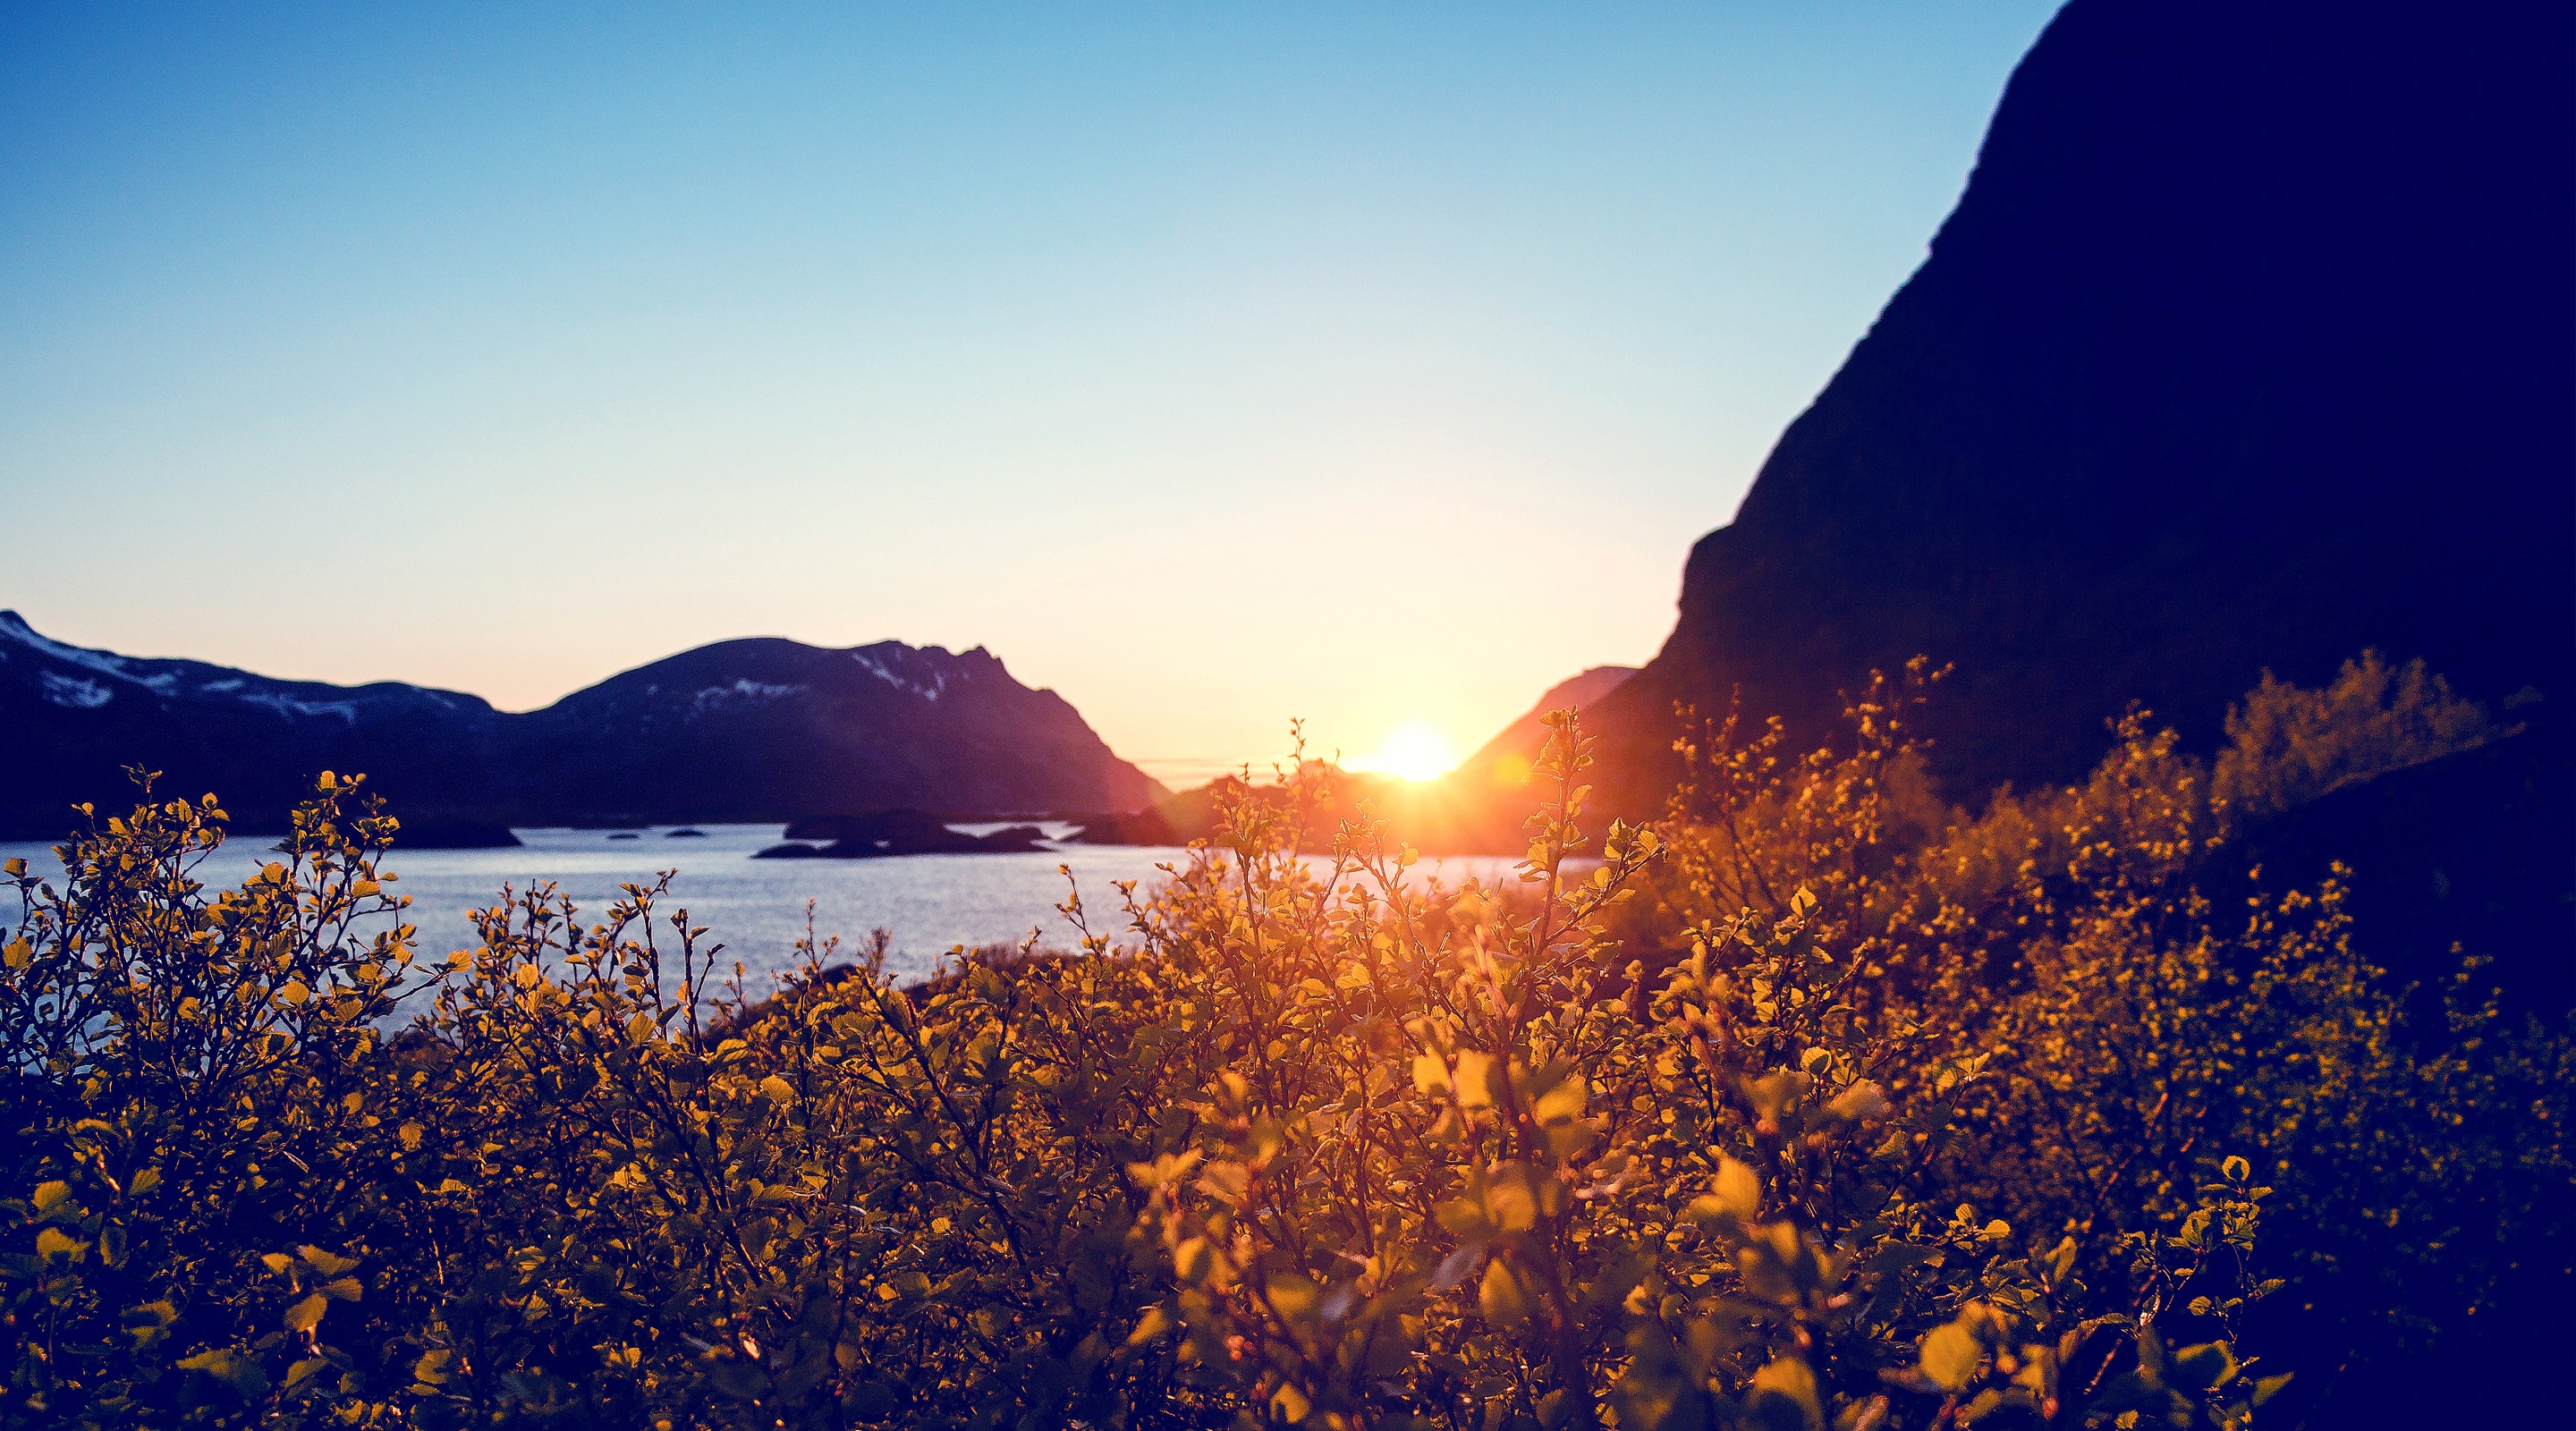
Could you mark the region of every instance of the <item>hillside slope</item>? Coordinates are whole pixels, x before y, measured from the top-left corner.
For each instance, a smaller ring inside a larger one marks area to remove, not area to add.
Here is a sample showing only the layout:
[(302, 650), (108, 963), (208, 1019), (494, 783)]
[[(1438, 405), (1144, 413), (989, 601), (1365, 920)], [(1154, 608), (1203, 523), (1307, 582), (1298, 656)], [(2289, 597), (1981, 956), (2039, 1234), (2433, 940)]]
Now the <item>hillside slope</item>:
[(1677, 626), (1657, 658), (1592, 712), (1609, 804), (1651, 814), (1670, 780), (1673, 704), (1784, 715), (1801, 734), (1825, 734), (1841, 690), (1920, 651), (1958, 668), (1933, 714), (1936, 771), (1953, 797), (2075, 775), (2100, 753), (2100, 722), (2140, 698), (2201, 744), (2263, 669), (2314, 684), (2363, 647), (2427, 660), (2466, 693), (2490, 701), (2530, 686), (2559, 703), (2576, 697), (2576, 193), (2567, 6), (2478, 6), (2399, 14), (2329, 5), (2073, 0), (2012, 76), (1967, 189), (1924, 263), (1769, 457), (1734, 522), (1700, 541), (1686, 567)]
[(1524, 783), (1531, 757), (1544, 743), (1544, 716), (1560, 708), (1589, 712), (1638, 672), (1636, 667), (1606, 665), (1592, 667), (1548, 689), (1529, 710), (1513, 721), (1458, 765), (1455, 778), (1470, 785), (1485, 782), (1507, 787)]

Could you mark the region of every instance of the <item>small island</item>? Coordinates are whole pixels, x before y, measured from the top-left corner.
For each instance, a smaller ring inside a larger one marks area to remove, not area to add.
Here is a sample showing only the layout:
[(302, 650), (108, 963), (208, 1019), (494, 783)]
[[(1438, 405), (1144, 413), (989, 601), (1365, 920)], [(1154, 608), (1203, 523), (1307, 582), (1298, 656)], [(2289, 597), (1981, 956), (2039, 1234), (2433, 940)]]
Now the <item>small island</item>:
[(979, 836), (956, 831), (935, 815), (909, 808), (854, 815), (811, 818), (791, 823), (784, 832), (790, 840), (755, 852), (754, 859), (866, 859), (922, 854), (1034, 853), (1046, 849), (1044, 830), (1034, 825), (1013, 825)]
[(517, 848), (523, 843), (507, 825), (496, 822), (457, 817), (426, 816), (401, 818), (396, 838), (400, 848), (411, 850), (453, 850)]

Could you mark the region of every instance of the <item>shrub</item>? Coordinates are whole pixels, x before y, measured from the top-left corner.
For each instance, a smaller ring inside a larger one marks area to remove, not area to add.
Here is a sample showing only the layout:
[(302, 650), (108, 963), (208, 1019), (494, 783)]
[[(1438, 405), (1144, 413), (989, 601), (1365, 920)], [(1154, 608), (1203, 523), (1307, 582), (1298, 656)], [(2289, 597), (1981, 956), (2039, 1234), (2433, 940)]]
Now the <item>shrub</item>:
[(1741, 739), (1727, 722), (1702, 727), (1667, 833), (1675, 852), (1619, 932), (1638, 948), (1672, 948), (1674, 928), (1731, 905), (1774, 906), (1779, 889), (1830, 889), (1831, 941), (1870, 968), (1866, 997), (1916, 1030), (1920, 1067), (1974, 1055), (1991, 1060), (1927, 1179), (2025, 1225), (2114, 1234), (2186, 1214), (2210, 1148), (2245, 1150), (2274, 1186), (2272, 1255), (2294, 1284), (2301, 1347), (2349, 1367), (2426, 1350), (2426, 1334), (2517, 1321), (2534, 1279), (2564, 1265), (2576, 1161), (2566, 1137), (2573, 1060), (2565, 1033), (2502, 1014), (2468, 955), (2434, 988), (2409, 988), (2355, 952), (2343, 869), (2313, 888), (2271, 888), (2235, 851), (2264, 820), (2336, 789), (2501, 735), (2418, 665), (2394, 674), (2367, 653), (2323, 693), (2266, 681), (2230, 719), (2231, 742), (2212, 770), (2135, 711), (2116, 725), (2114, 749), (2083, 785), (2000, 796), (1974, 817), (1924, 802), (1910, 717), (1938, 677), (1922, 665), (1872, 683), (1852, 704), (1844, 748), (1786, 757), (1776, 725)]
[(2212, 771), (2212, 795), (2239, 819), (2260, 820), (2374, 776), (2480, 745), (2503, 734), (2475, 704), (2457, 698), (2442, 678), (2429, 672), (2420, 658), (2392, 671), (2373, 650), (2345, 663), (2333, 684), (2314, 692), (2279, 681), (2267, 670), (2257, 688), (2227, 714), (2227, 742)]
[[(1544, 809), (1516, 886), (1438, 888), (1380, 828), (1346, 824), (1310, 859), (1332, 772), (1303, 763), (1105, 921), (1071, 895), (1080, 948), (981, 954), (910, 990), (885, 975), (883, 934), (855, 952), (808, 937), (804, 970), (756, 1006), (719, 979), (721, 952), (658, 887), (634, 886), (594, 925), (544, 887), (480, 912), (476, 948), (421, 961), (381, 861), (399, 829), (354, 779), (325, 779), (274, 863), (238, 890), (208, 892), (190, 874), (223, 826), (216, 803), (153, 798), (67, 844), (61, 887), (10, 869), (22, 903), (0, 987), (11, 1111), (0, 1293), (6, 1304), (10, 1421), (77, 1424), (1570, 1427), (2248, 1424), (2288, 1375), (2249, 1346), (2264, 1309), (2291, 1302), (2255, 1235), (2284, 1214), (2313, 1229), (2333, 1180), (2393, 1189), (2400, 1227), (2464, 1178), (2563, 1173), (2545, 1140), (2483, 1145), (2440, 1126), (2460, 1107), (2564, 1072), (2499, 1056), (2474, 1006), (2442, 1051), (2394, 1054), (2403, 1015), (2340, 950), (2333, 890), (2278, 897), (2224, 927), (2188, 881), (2218, 834), (2194, 766), (2136, 723), (2092, 786), (1955, 820), (1922, 795), (1894, 686), (1861, 703), (1857, 754), (1784, 760), (1775, 737), (1706, 748), (1698, 814), (1652, 829), (1579, 830), (1587, 752), (1569, 716), (1552, 721)], [(2399, 1138), (2436, 1149), (2391, 1179)]]

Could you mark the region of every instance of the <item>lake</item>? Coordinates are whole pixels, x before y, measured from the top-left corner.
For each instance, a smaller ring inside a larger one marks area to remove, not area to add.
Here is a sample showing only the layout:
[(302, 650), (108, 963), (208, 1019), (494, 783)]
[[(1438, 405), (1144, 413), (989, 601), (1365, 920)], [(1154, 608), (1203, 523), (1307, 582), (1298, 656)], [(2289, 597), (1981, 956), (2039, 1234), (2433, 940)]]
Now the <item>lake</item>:
[[(908, 856), (860, 860), (753, 860), (752, 852), (781, 840), (781, 825), (696, 825), (704, 837), (671, 837), (670, 827), (646, 829), (625, 840), (606, 830), (521, 829), (519, 849), (395, 851), (382, 866), (400, 876), (391, 890), (409, 897), (423, 955), (435, 957), (476, 942), (468, 911), (495, 903), (502, 888), (552, 882), (592, 919), (605, 912), (625, 883), (648, 883), (663, 869), (677, 870), (666, 911), (681, 907), (727, 949), (747, 970), (746, 987), (756, 989), (793, 965), (810, 898), (817, 936), (839, 935), (848, 947), (882, 927), (894, 937), (889, 971), (906, 980), (926, 973), (953, 947), (1018, 941), (1034, 930), (1049, 944), (1071, 946), (1076, 934), (1054, 908), (1069, 892), (1062, 865), (1078, 880), (1094, 930), (1116, 933), (1124, 928), (1113, 880), (1160, 881), (1159, 863), (1181, 864), (1186, 849), (1067, 844), (1039, 853)], [(243, 837), (210, 854), (198, 875), (210, 888), (236, 883), (274, 857), (267, 839)], [(1505, 856), (1425, 860), (1416, 871), (1447, 882), (1507, 879), (1515, 861)], [(0, 856), (24, 857), (33, 873), (59, 877), (61, 867), (47, 843), (0, 843)], [(1052, 838), (1071, 833), (1069, 824), (1041, 824)], [(979, 835), (1001, 825), (956, 825)]]

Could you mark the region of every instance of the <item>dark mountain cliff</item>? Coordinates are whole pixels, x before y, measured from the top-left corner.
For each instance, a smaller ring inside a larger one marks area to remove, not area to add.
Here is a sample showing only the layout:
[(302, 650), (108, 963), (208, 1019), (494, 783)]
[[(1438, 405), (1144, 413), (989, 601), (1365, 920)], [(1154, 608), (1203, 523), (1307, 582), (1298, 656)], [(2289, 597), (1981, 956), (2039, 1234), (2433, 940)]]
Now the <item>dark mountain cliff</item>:
[(1114, 755), (1062, 697), (1018, 684), (998, 659), (980, 647), (960, 654), (890, 643), (833, 651), (773, 638), (712, 644), (630, 671), (519, 719), (516, 763), (530, 781), (522, 809), (627, 809), (656, 820), (754, 820), (910, 806), (998, 812), (1140, 808), (1167, 792)]
[(212, 789), (247, 829), (273, 828), (319, 770), (364, 771), (406, 817), (540, 823), (593, 820), (776, 820), (904, 805), (1002, 811), (1141, 808), (1166, 792), (1114, 754), (1060, 696), (1021, 685), (982, 648), (959, 654), (892, 643), (835, 651), (777, 639), (719, 642), (619, 675), (532, 714), (503, 714), (476, 697), (389, 682), (354, 688), (278, 680), (204, 663), (125, 657), (48, 640), (12, 612), (0, 612), (0, 719), (12, 756), (0, 770), (0, 837), (51, 838), (70, 828), (68, 806), (87, 799), (112, 810), (131, 792), (121, 768), (135, 763), (166, 772), (164, 790), (191, 797)]
[(2012, 76), (1967, 189), (1922, 264), (1808, 411), (1788, 428), (1731, 525), (1702, 539), (1688, 561), (1676, 630), (1654, 662), (1588, 714), (1603, 740), (1602, 790), (1615, 807), (1650, 814), (1669, 782), (1672, 703), (1783, 714), (1801, 734), (1826, 735), (1842, 689), (1919, 651), (1958, 667), (1928, 725), (1949, 793), (2073, 777), (2102, 750), (2101, 721), (2140, 698), (2203, 745), (2263, 668), (2313, 685), (2365, 646), (2428, 663), (2488, 702), (2530, 685), (2558, 704), (2576, 692), (2576, 122), (2571, 122), (2571, 10), (2564, 5), (2397, 7), (2074, 0)]

